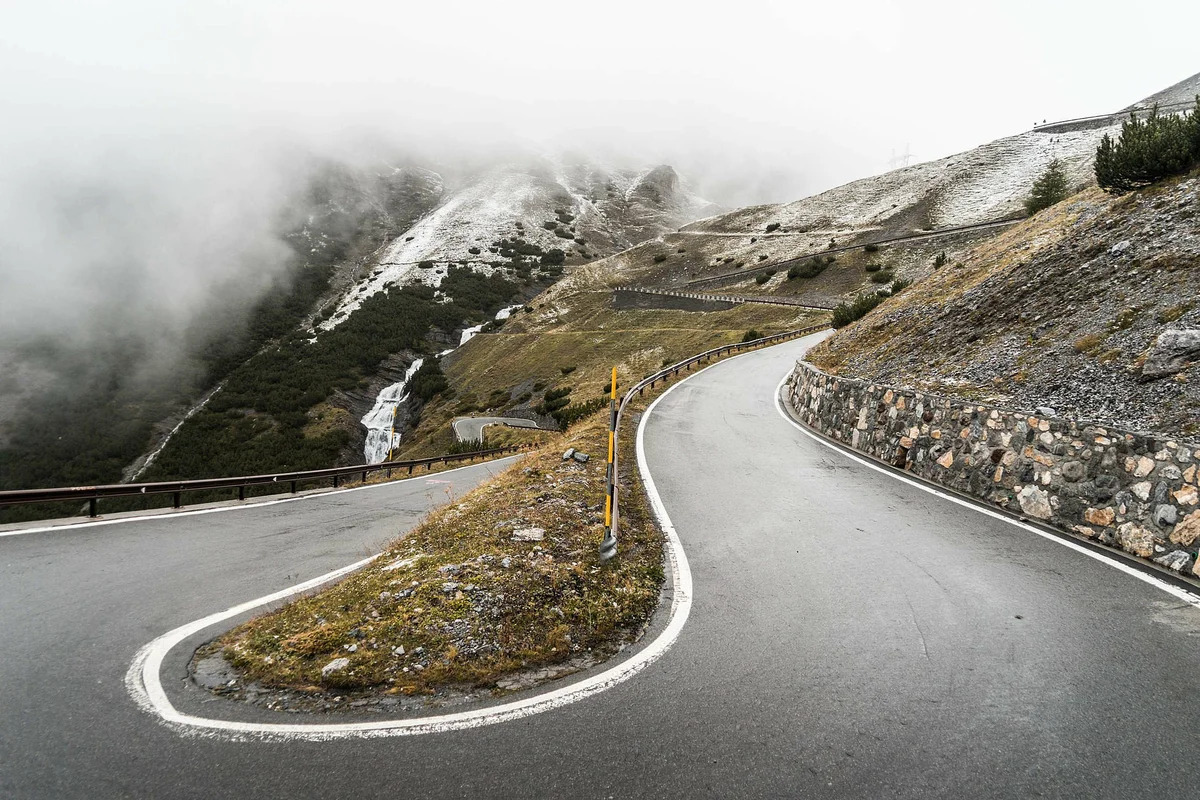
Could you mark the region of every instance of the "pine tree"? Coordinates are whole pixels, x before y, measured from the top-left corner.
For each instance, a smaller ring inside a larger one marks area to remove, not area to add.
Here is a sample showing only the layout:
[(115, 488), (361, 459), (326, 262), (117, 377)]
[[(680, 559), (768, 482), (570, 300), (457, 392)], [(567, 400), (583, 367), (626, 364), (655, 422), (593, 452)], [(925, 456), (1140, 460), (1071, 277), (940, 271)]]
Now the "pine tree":
[(1059, 161), (1056, 157), (1050, 163), (1045, 171), (1034, 183), (1030, 195), (1025, 202), (1025, 210), (1031, 216), (1039, 211), (1057, 203), (1067, 196), (1068, 189), (1067, 178)]
[(1097, 150), (1094, 169), (1099, 186), (1109, 192), (1119, 194), (1149, 185), (1164, 178), (1183, 173), (1200, 163), (1200, 97), (1198, 95), (1196, 109), (1182, 115), (1159, 116), (1156, 105), (1145, 119), (1139, 119), (1133, 112), (1124, 124), (1119, 138), (1115, 143), (1109, 135), (1104, 136)]

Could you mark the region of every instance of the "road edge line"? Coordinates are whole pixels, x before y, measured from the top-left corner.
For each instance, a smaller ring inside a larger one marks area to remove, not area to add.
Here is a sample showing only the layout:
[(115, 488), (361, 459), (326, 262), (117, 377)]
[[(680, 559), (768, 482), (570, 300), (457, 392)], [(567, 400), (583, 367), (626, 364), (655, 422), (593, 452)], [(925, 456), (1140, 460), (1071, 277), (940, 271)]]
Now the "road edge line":
[(553, 691), (494, 707), (441, 715), (359, 723), (313, 724), (255, 723), (211, 719), (180, 713), (170, 702), (160, 680), (162, 663), (168, 653), (187, 637), (232, 617), (318, 587), (369, 564), (377, 555), (299, 584), (210, 615), (166, 632), (138, 650), (125, 676), (126, 689), (140, 709), (158, 717), (166, 725), (185, 735), (216, 737), (237, 740), (296, 740), (319, 741), (413, 735), (470, 729), (520, 719), (574, 703), (622, 683), (659, 659), (677, 640), (691, 612), (693, 583), (688, 559), (651, 476), (644, 452), (644, 430), (656, 406), (678, 387), (708, 369), (758, 351), (752, 351), (710, 364), (677, 382), (655, 399), (642, 415), (636, 434), (637, 463), (652, 509), (667, 539), (665, 545), (672, 576), (672, 602), (667, 625), (652, 642), (628, 659), (596, 675)]
[(1, 532), (0, 538), (47, 532), (66, 532), (80, 529), (151, 520), (159, 520), (264, 507), (347, 493), (396, 485), (410, 481), (446, 475), (461, 470), (518, 458), (523, 454), (512, 455), (453, 468), (434, 473), (429, 473), (364, 485), (334, 489), (313, 489), (285, 497), (254, 502), (239, 502), (235, 505), (224, 505), (210, 508), (170, 510), (161, 513), (86, 521)]
[(1040, 529), (999, 510), (986, 507), (955, 496), (928, 482), (913, 476), (899, 474), (871, 461), (868, 456), (860, 455), (838, 442), (829, 440), (793, 418), (784, 407), (783, 390), (795, 370), (792, 366), (775, 388), (775, 408), (782, 418), (802, 433), (822, 445), (861, 465), (943, 499), (1014, 526), (1073, 550), (1155, 587), (1196, 608), (1200, 608), (1200, 596), (1182, 587), (1178, 586), (1123, 561), (1118, 556), (1096, 551), (1061, 535)]

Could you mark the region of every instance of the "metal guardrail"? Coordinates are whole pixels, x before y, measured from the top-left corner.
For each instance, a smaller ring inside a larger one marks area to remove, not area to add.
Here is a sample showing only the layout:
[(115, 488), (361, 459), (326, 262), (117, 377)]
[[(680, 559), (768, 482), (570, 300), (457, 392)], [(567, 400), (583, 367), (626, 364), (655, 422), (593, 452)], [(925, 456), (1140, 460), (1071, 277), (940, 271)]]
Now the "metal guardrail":
[(264, 485), (287, 485), (292, 493), (296, 493), (300, 483), (331, 479), (334, 489), (339, 486), (343, 478), (361, 475), (363, 482), (371, 472), (385, 471), (390, 478), (393, 471), (407, 470), (408, 474), (421, 467), (431, 470), (434, 465), (468, 461), (523, 450), (523, 446), (515, 445), (473, 452), (429, 457), (421, 459), (273, 474), (167, 482), (115, 484), (109, 485), (0, 491), (0, 508), (20, 504), (75, 501), (88, 503), (88, 517), (98, 516), (98, 499), (105, 498), (171, 494), (173, 498), (173, 508), (181, 508), (184, 493), (209, 490), (238, 489), (238, 500), (246, 500), (246, 487)]
[(641, 380), (626, 392), (612, 416), (610, 424), (610, 477), (611, 511), (603, 540), (599, 548), (601, 561), (606, 561), (616, 554), (619, 513), (618, 469), (619, 465), (618, 441), (621, 418), (626, 408), (635, 396), (640, 396), (648, 388), (654, 388), (658, 382), (666, 382), (683, 370), (690, 370), (693, 365), (708, 362), (723, 355), (748, 350), (797, 338), (830, 328), (826, 322), (749, 341), (711, 349), (669, 366)]
[(1112, 124), (1116, 124), (1128, 118), (1132, 115), (1148, 115), (1154, 110), (1171, 114), (1189, 110), (1195, 107), (1197, 101), (1193, 99), (1164, 104), (1154, 104), (1148, 107), (1134, 107), (1109, 113), (1040, 123), (1033, 126), (1031, 130), (1037, 132), (1062, 126), (1111, 120)]
[(737, 305), (746, 304), (762, 304), (777, 305), (816, 310), (832, 311), (832, 306), (804, 302), (784, 296), (775, 297), (765, 296), (725, 295), (631, 286), (618, 286), (613, 289), (614, 294), (618, 292), (626, 292), (653, 296), (672, 297), (710, 301), (725, 302)]

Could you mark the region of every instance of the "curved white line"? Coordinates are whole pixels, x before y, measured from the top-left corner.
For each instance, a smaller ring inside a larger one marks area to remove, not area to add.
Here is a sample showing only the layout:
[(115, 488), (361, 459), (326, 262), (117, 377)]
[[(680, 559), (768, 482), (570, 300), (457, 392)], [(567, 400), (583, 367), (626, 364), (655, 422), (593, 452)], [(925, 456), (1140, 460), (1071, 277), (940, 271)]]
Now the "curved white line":
[(258, 598), (177, 628), (153, 640), (138, 651), (125, 677), (126, 688), (140, 708), (159, 717), (165, 724), (184, 734), (237, 739), (271, 739), (319, 741), (411, 735), (468, 729), (519, 719), (573, 703), (612, 687), (627, 680), (660, 658), (677, 640), (689, 615), (692, 602), (692, 578), (686, 554), (655, 486), (644, 455), (644, 430), (657, 405), (685, 381), (703, 372), (706, 367), (673, 385), (651, 404), (643, 415), (637, 431), (636, 446), (639, 469), (653, 510), (667, 538), (666, 553), (670, 563), (673, 585), (673, 597), (668, 625), (651, 643), (623, 662), (596, 675), (547, 693), (484, 709), (408, 719), (329, 724), (294, 724), (241, 722), (204, 718), (182, 713), (173, 707), (160, 681), (161, 666), (167, 653), (189, 636), (245, 612), (318, 587), (365, 566), (378, 555), (264, 597)]
[(163, 513), (120, 517), (98, 520), (91, 520), (0, 532), (0, 538), (53, 531), (65, 532), (86, 528), (152, 520), (170, 519), (262, 507), (305, 500), (317, 497), (322, 498), (340, 494), (380, 488), (435, 476), (442, 476), (458, 471), (488, 464), (497, 464), (520, 457), (514, 455), (426, 474), (353, 487), (326, 490), (316, 489), (301, 492), (294, 496), (255, 502), (239, 502), (235, 505), (227, 505), (208, 508), (185, 510), (170, 510)]
[(1146, 583), (1196, 608), (1200, 608), (1200, 596), (1123, 562), (1120, 558), (1085, 547), (1073, 541), (1037, 528), (1001, 512), (978, 505), (942, 491), (927, 483), (899, 474), (852, 453), (814, 433), (789, 415), (783, 405), (782, 390), (793, 371), (789, 370), (777, 386), (775, 395), (776, 409), (783, 419), (805, 435), (822, 445), (861, 465), (943, 499), (1035, 534), (1109, 566)]

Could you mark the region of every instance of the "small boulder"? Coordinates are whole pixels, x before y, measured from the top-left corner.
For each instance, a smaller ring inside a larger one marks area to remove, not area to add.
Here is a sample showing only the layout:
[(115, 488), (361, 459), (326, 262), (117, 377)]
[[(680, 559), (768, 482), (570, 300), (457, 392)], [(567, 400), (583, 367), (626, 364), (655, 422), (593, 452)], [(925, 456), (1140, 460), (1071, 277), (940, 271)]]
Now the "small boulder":
[(321, 668), (322, 677), (326, 677), (335, 672), (341, 671), (348, 667), (350, 662), (348, 658), (344, 657), (339, 657), (331, 661)]
[(1017, 498), (1023, 512), (1029, 516), (1041, 519), (1049, 519), (1053, 513), (1047, 493), (1033, 486), (1027, 486), (1022, 489)]
[(1064, 479), (1070, 482), (1076, 482), (1082, 480), (1086, 475), (1086, 469), (1085, 465), (1078, 461), (1069, 461), (1062, 465), (1062, 474)]
[(1122, 549), (1141, 557), (1148, 558), (1152, 556), (1155, 539), (1154, 534), (1145, 528), (1134, 523), (1130, 522), (1121, 525), (1118, 529), (1118, 540)]
[(587, 463), (590, 458), (589, 454), (576, 451), (572, 456), (574, 460), (580, 463)]
[(530, 527), (519, 529), (514, 531), (512, 537), (512, 541), (522, 541), (531, 542), (543, 540), (545, 532), (543, 528), (535, 527)]
[(1188, 515), (1175, 527), (1170, 536), (1170, 540), (1174, 543), (1185, 546), (1191, 546), (1196, 539), (1200, 536), (1200, 511), (1196, 511)]
[(1045, 417), (1056, 417), (1056, 411), (1053, 407), (1045, 406), (1038, 406), (1035, 410), (1038, 415)]
[(1177, 520), (1177, 510), (1173, 505), (1167, 504), (1161, 504), (1156, 507), (1154, 515), (1155, 524), (1161, 527), (1168, 527), (1174, 525)]
[(1175, 550), (1163, 554), (1154, 558), (1153, 561), (1176, 572), (1182, 572), (1188, 567), (1191, 562), (1191, 557), (1187, 552), (1180, 550)]
[(1200, 329), (1170, 329), (1160, 334), (1145, 361), (1141, 373), (1141, 380), (1148, 381), (1174, 374), (1182, 370), (1188, 362), (1200, 358)]
[(568, 448), (562, 455), (562, 461), (567, 461), (571, 459), (575, 454), (575, 448)]

